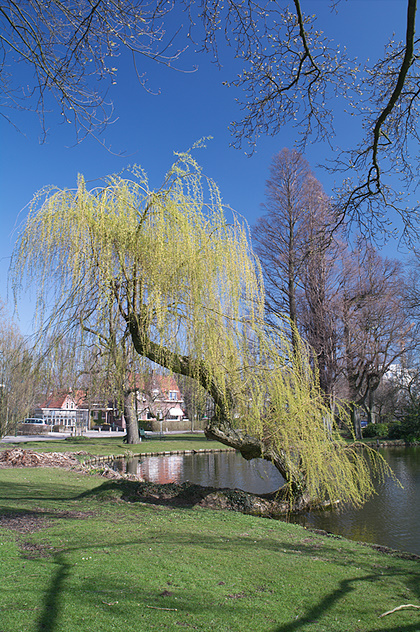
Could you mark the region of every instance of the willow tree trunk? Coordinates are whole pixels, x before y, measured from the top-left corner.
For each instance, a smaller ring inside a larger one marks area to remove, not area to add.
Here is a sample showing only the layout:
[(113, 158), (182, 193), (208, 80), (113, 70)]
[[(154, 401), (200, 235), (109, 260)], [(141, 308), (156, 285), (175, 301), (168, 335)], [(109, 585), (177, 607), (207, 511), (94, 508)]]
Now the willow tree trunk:
[(271, 462), (276, 468), (285, 480), (285, 485), (278, 492), (278, 498), (290, 502), (290, 508), (294, 511), (299, 511), (310, 505), (315, 500), (310, 498), (307, 492), (306, 477), (304, 470), (294, 466), (286, 452), (275, 447), (232, 427), (229, 422), (224, 423), (220, 420), (213, 419), (205, 429), (206, 437), (220, 442), (239, 451), (245, 460), (250, 460), (254, 458), (261, 458)]
[(137, 444), (141, 442), (139, 434), (138, 423), (137, 416), (134, 404), (134, 396), (132, 392), (124, 393), (124, 416), (126, 424), (126, 442), (129, 444)]
[(195, 379), (211, 397), (215, 406), (215, 414), (204, 431), (208, 439), (213, 439), (238, 450), (245, 459), (262, 458), (273, 463), (287, 483), (282, 490), (282, 497), (293, 502), (294, 509), (300, 509), (309, 503), (306, 481), (306, 472), (294, 465), (286, 452), (234, 428), (233, 419), (234, 398), (229, 389), (223, 390), (209, 371), (203, 361), (179, 354), (150, 340), (141, 315), (132, 314), (127, 318), (127, 322), (134, 346), (139, 355), (143, 356), (175, 373)]

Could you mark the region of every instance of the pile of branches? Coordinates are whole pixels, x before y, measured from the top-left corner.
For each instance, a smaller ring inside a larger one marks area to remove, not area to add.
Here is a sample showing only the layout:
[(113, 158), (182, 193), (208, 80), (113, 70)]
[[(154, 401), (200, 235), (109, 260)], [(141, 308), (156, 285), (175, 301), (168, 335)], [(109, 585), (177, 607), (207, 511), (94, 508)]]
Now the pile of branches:
[(26, 450), (19, 448), (13, 448), (0, 451), (0, 467), (35, 467), (39, 466), (50, 467), (65, 467), (72, 468), (80, 465), (78, 460), (74, 454), (68, 453), (58, 453), (54, 452), (46, 453), (38, 453), (31, 450)]

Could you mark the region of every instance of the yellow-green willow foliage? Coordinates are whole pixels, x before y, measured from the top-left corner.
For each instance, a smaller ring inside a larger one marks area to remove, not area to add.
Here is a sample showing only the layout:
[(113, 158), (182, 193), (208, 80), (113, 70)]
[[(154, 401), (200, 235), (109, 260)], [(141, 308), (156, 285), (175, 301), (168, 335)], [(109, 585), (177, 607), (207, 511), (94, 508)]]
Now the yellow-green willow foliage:
[(349, 451), (342, 443), (329, 422), (331, 412), (325, 407), (303, 347), (298, 359), (289, 347), (285, 336), (272, 335), (266, 329), (263, 318), (264, 295), (259, 265), (251, 250), (246, 226), (236, 219), (227, 224), (217, 186), (203, 177), (191, 154), (181, 154), (159, 190), (150, 190), (145, 174), (137, 169), (128, 180), (118, 176), (109, 178), (103, 187), (88, 190), (81, 176), (76, 190), (47, 190), (35, 197), (26, 223), (17, 242), (11, 266), (17, 293), (20, 289), (18, 280), (24, 272), (26, 284), (36, 287), (38, 314), (50, 313), (49, 328), (77, 344), (112, 334), (115, 340), (132, 341), (137, 352), (173, 371), (181, 372), (199, 380), (216, 399), (218, 416), (210, 424), (224, 426), (225, 439), (237, 426), (258, 441), (261, 457), (271, 458), (291, 484), (301, 481), (311, 497), (322, 499), (340, 498), (358, 504), (371, 490), (368, 466), (358, 451)]
[[(301, 342), (299, 354), (294, 353), (289, 339), (276, 334), (265, 336), (261, 343), (267, 363), (255, 364), (252, 381), (250, 385), (249, 414), (242, 416), (244, 429), (264, 440), (268, 455), (272, 446), (274, 455), (279, 455), (285, 463), (286, 478), (292, 485), (292, 493), (299, 493), (299, 485), (310, 502), (320, 503), (338, 500), (358, 506), (373, 493), (372, 476), (383, 477), (388, 471), (386, 465), (376, 452), (367, 449), (361, 450), (360, 445), (349, 445), (341, 438), (336, 425), (337, 420), (327, 406), (318, 382), (310, 367), (309, 352)], [(344, 412), (338, 410), (335, 414), (341, 416), (340, 421), (345, 425), (347, 421)]]

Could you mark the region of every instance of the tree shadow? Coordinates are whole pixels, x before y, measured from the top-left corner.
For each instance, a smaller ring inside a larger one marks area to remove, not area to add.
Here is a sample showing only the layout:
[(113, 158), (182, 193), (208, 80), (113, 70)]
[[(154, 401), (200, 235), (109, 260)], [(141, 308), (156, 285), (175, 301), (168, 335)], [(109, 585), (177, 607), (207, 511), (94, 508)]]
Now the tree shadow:
[[(54, 632), (59, 625), (59, 620), (66, 589), (65, 582), (72, 574), (72, 565), (67, 559), (68, 554), (81, 550), (85, 551), (89, 549), (97, 550), (98, 543), (78, 544), (52, 554), (54, 569), (42, 602), (42, 612), (36, 628), (37, 632)], [(352, 592), (361, 583), (365, 584), (367, 595), (369, 584), (378, 580), (378, 574), (365, 575), (358, 573), (347, 579), (343, 579), (332, 592), (326, 595), (303, 615), (297, 619), (273, 628), (271, 632), (297, 632), (303, 629), (316, 629), (316, 623), (325, 620), (325, 615), (340, 601)], [(199, 535), (186, 533), (178, 534), (163, 531), (156, 533), (156, 542), (162, 543), (166, 541), (183, 546), (199, 542), (202, 547), (208, 548), (210, 552), (216, 547), (227, 552), (234, 546), (242, 547), (244, 556), (249, 546), (249, 539), (245, 536), (237, 536), (224, 541), (219, 537), (203, 533)], [(283, 541), (267, 538), (260, 541), (259, 546), (274, 552), (281, 550), (282, 554), (296, 556), (296, 546), (307, 556), (313, 555), (314, 551), (310, 544)], [(202, 614), (205, 609), (210, 614), (209, 606), (203, 603), (193, 592), (184, 603), (165, 597), (165, 605), (189, 614), (195, 611)], [(121, 549), (123, 554), (124, 547), (130, 547), (148, 542), (148, 538), (136, 537), (128, 540), (123, 536), (116, 542), (114, 533), (112, 541), (102, 542), (100, 546), (105, 546), (110, 549), (115, 547)], [(144, 588), (137, 593), (134, 599), (151, 604), (146, 607), (158, 607), (162, 602), (162, 593)], [(420, 626), (416, 623), (397, 626), (393, 628), (388, 626), (363, 628), (366, 632), (370, 629), (380, 632), (418, 632)], [(393, 577), (401, 571), (393, 564), (386, 566), (387, 570), (381, 574), (381, 580), (386, 576)], [(345, 562), (346, 566), (359, 568), (360, 560), (352, 560), (348, 551)], [(412, 582), (418, 586), (418, 572), (413, 572)], [(323, 550), (325, 556), (329, 547), (324, 545)], [(242, 616), (248, 616), (245, 608)], [(114, 591), (120, 588), (113, 585)], [(239, 594), (238, 598), (245, 597)], [(367, 559), (367, 565), (371, 564)]]
[(285, 504), (277, 492), (266, 494), (256, 494), (237, 489), (204, 486), (186, 481), (182, 483), (160, 483), (135, 480), (119, 479), (117, 480), (109, 480), (97, 487), (82, 493), (78, 498), (94, 498), (104, 500), (120, 499), (130, 503), (139, 503), (155, 505), (161, 505), (174, 508), (192, 508), (198, 506), (206, 507), (212, 509), (228, 509), (248, 515), (280, 518), (284, 513)]
[[(42, 612), (38, 621), (37, 632), (53, 632), (57, 629), (66, 588), (65, 583), (71, 574), (72, 564), (66, 561), (67, 554), (81, 549), (98, 548), (96, 543), (90, 546), (85, 544), (69, 547), (52, 555), (53, 569), (42, 603)], [(361, 575), (355, 573), (353, 577), (342, 580), (333, 591), (326, 595), (297, 619), (273, 628), (271, 632), (297, 632), (303, 628), (316, 630), (317, 621), (321, 621), (332, 608), (355, 589), (355, 584), (362, 582), (367, 586), (378, 579), (378, 575), (373, 574)], [(237, 536), (224, 541), (218, 537), (207, 534), (179, 534), (160, 531), (155, 533), (160, 542), (170, 541), (183, 546), (199, 542), (210, 551), (215, 548), (230, 551), (233, 545), (242, 547), (244, 557), (250, 544), (247, 537)], [(130, 495), (138, 502), (145, 502), (144, 497), (138, 494), (138, 482), (124, 481), (107, 481), (94, 489), (75, 496), (71, 494), (64, 497), (69, 500), (91, 497), (98, 499), (111, 499), (114, 493), (121, 498)], [(259, 546), (273, 552), (281, 550), (284, 554), (297, 555), (296, 547), (305, 556), (315, 555), (317, 542), (310, 544), (310, 538), (305, 538), (298, 543), (268, 538), (259, 541)], [(52, 510), (26, 511), (16, 511), (16, 517), (34, 521), (55, 518), (76, 517), (61, 511), (62, 515)], [(189, 493), (183, 499), (179, 484), (173, 490), (173, 497), (163, 498), (162, 505), (191, 508), (194, 504)], [(417, 632), (420, 628), (417, 618), (417, 623), (401, 625), (372, 628), (379, 632)], [(115, 533), (113, 539), (106, 543), (106, 547), (121, 547), (142, 544), (147, 540), (142, 538), (115, 541)], [(206, 607), (192, 593), (188, 608), (192, 610), (202, 611)], [(342, 563), (355, 569), (359, 567), (360, 562), (353, 559), (352, 552), (348, 551)], [(398, 567), (389, 563), (386, 572), (381, 574), (392, 577), (399, 573)], [(418, 594), (418, 572), (412, 572), (412, 590)], [(148, 593), (148, 598), (158, 600), (152, 603), (157, 605), (160, 598), (159, 594)], [(152, 492), (146, 502), (158, 504), (156, 496)], [(324, 539), (323, 546), (324, 555), (329, 552), (328, 539)], [(16, 495), (20, 500), (22, 491), (26, 497), (27, 485)], [(169, 604), (180, 609), (180, 603), (175, 601)], [(366, 571), (371, 562), (366, 559)], [(332, 553), (336, 552), (330, 539)], [(54, 496), (53, 500), (61, 500), (61, 497)], [(10, 512), (9, 506), (4, 512)], [(321, 535), (314, 533), (315, 538)], [(390, 563), (393, 555), (389, 555)], [(149, 485), (149, 491), (154, 489)], [(323, 537), (329, 536), (324, 532)], [(141, 595), (135, 599), (142, 599)]]
[[(378, 579), (376, 574), (368, 576), (363, 576), (355, 577), (341, 581), (338, 588), (330, 594), (325, 596), (318, 604), (309, 610), (304, 616), (300, 617), (294, 621), (281, 625), (273, 629), (272, 632), (295, 632), (307, 626), (316, 624), (320, 618), (324, 617), (326, 612), (332, 608), (337, 602), (343, 599), (347, 595), (354, 590), (353, 584), (357, 583), (374, 581)], [(418, 621), (416, 623), (403, 625), (399, 624), (394, 629), (387, 626), (382, 628), (374, 628), (375, 632), (419, 632), (419, 624)], [(368, 627), (365, 631), (368, 632)]]
[[(80, 494), (80, 486), (74, 486), (66, 485), (66, 489), (61, 492), (57, 487), (57, 483), (53, 482), (50, 483), (44, 482), (37, 484), (30, 480), (26, 482), (10, 482), (1, 480), (1, 500), (6, 501), (69, 501), (77, 499)], [(8, 507), (0, 508), (0, 511), (8, 511)]]
[(56, 571), (51, 578), (50, 586), (46, 593), (43, 603), (43, 611), (38, 623), (37, 632), (52, 632), (56, 629), (58, 619), (60, 612), (61, 602), (63, 590), (63, 585), (70, 572), (71, 565), (65, 561), (64, 555), (61, 553), (55, 556), (54, 562), (57, 566)]

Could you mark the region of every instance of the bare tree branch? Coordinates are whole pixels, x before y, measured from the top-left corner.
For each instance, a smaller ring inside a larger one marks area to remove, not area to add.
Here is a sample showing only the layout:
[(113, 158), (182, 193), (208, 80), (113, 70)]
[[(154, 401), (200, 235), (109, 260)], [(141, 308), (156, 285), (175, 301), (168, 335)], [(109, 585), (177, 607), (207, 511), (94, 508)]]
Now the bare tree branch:
[[(119, 56), (124, 50), (130, 51), (134, 58), (147, 58), (172, 67), (182, 51), (174, 48), (174, 34), (168, 38), (161, 22), (173, 6), (171, 2), (161, 1), (156, 2), (120, 0), (73, 0), (67, 3), (56, 0), (46, 3), (39, 0), (3, 0), (0, 5), (0, 109), (13, 108), (37, 111), (40, 120), (44, 141), (47, 133), (47, 119), (55, 101), (59, 105), (64, 122), (73, 123), (77, 139), (81, 140), (88, 134), (98, 135), (111, 120), (113, 113), (112, 105), (107, 96), (108, 87), (116, 82)], [(10, 69), (17, 64), (27, 67), (27, 88), (18, 83)], [(136, 61), (136, 74), (145, 88), (147, 78), (138, 70)], [(12, 116), (2, 115), (12, 121)]]

